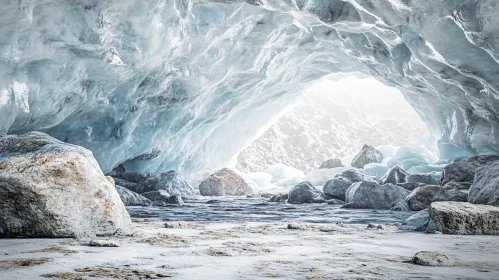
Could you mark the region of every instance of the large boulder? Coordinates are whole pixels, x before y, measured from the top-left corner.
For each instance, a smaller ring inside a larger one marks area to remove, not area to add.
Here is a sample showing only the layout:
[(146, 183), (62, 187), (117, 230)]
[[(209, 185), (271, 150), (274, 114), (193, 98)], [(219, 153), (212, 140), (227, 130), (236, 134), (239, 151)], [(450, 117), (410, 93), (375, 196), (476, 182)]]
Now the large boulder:
[(249, 184), (239, 175), (235, 172), (227, 168), (224, 168), (211, 175), (205, 180), (200, 183), (199, 188), (201, 195), (206, 196), (224, 196), (229, 195), (238, 196), (242, 196), (253, 193), (253, 190)]
[(187, 199), (194, 198), (196, 197), (195, 190), (178, 171), (170, 170), (170, 171), (152, 176), (137, 185), (136, 192), (141, 194), (147, 192), (163, 190), (167, 192), (170, 195), (168, 196), (177, 195)]
[(317, 190), (310, 182), (306, 181), (297, 185), (289, 192), (288, 203), (292, 204), (315, 203), (322, 203), (326, 201), (324, 197), (323, 193)]
[(344, 167), (343, 163), (342, 163), (341, 159), (335, 158), (334, 159), (330, 159), (324, 162), (320, 165), (319, 169), (327, 169), (340, 167)]
[(357, 168), (362, 168), (366, 165), (370, 163), (378, 163), (382, 162), (383, 158), (383, 157), (382, 153), (373, 146), (371, 145), (364, 145), (361, 150), (354, 158), (351, 163), (351, 166)]
[(422, 251), (415, 254), (412, 260), (413, 263), (416, 264), (424, 266), (433, 266), (437, 267), (450, 266), (454, 266), (455, 262), (450, 256), (443, 252), (423, 251)]
[(441, 180), (441, 185), (445, 185), (446, 183), (451, 181), (460, 182), (474, 182), (475, 172), (476, 169), (489, 163), (490, 162), (499, 160), (499, 156), (491, 155), (484, 155), (482, 156), (474, 156), (466, 158), (458, 159), (454, 160), (450, 165), (445, 166), (443, 174)]
[(468, 202), (475, 204), (484, 204), (496, 206), (499, 206), (499, 161), (495, 161), (476, 169), (475, 179), (469, 191)]
[(387, 172), (381, 179), (381, 183), (384, 184), (395, 184), (404, 183), (406, 182), (406, 178), (409, 174), (399, 167), (397, 166), (393, 166), (395, 167), (390, 168)]
[(380, 185), (375, 182), (362, 181), (362, 182), (355, 183), (349, 187), (346, 193), (346, 202), (350, 205), (349, 208), (372, 209), (390, 209), (393, 203), (398, 200), (403, 199), (409, 194), (409, 191), (399, 186), (391, 184)]
[(440, 182), (430, 173), (421, 173), (417, 174), (411, 174), (409, 175), (405, 178), (407, 183), (422, 183), (428, 185), (439, 185)]
[(81, 147), (61, 142), (43, 133), (32, 132), (24, 135), (0, 136), (0, 237), (83, 237), (101, 235), (110, 235), (120, 231), (126, 231), (131, 224), (131, 220), (120, 197), (113, 184), (107, 180), (91, 152)]
[(487, 205), (476, 205), (465, 202), (436, 202), (431, 204), (429, 211), (429, 223), (426, 232), (431, 233), (440, 232), (444, 234), (467, 235), (499, 235), (499, 207)]
[(354, 183), (363, 181), (367, 181), (378, 182), (378, 180), (372, 177), (363, 174), (354, 169), (349, 169), (338, 174), (332, 179), (327, 181), (323, 188), (323, 192), (330, 197), (340, 199), (344, 201), (346, 192), (349, 187)]
[(451, 187), (429, 185), (417, 188), (408, 195), (406, 199), (408, 203), (411, 210), (415, 211), (419, 211), (425, 209), (429, 207), (431, 203), (439, 201), (455, 201), (462, 202), (467, 201), (468, 195), (457, 188)]
[(152, 204), (150, 200), (145, 197), (126, 188), (116, 185), (115, 187), (121, 199), (125, 205), (126, 206), (148, 206)]

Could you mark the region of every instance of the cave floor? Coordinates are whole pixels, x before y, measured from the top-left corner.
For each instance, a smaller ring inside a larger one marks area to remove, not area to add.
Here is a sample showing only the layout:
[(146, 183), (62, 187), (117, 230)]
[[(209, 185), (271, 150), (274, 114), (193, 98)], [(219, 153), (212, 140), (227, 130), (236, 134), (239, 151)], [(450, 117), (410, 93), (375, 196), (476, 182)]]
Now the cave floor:
[[(111, 239), (121, 242), (121, 247), (88, 247), (89, 239), (0, 239), (0, 279), (200, 279), (499, 279), (499, 236), (466, 236), (432, 235), (410, 231), (401, 231), (390, 223), (403, 214), (376, 210), (371, 212), (340, 209), (327, 204), (302, 206), (307, 210), (321, 208), (327, 213), (337, 211), (339, 217), (324, 217), (317, 220), (311, 220), (312, 215), (299, 214), (299, 206), (258, 203), (258, 200), (242, 200), (237, 203), (268, 207), (288, 207), (292, 217), (285, 216), (278, 219), (264, 210), (261, 215), (250, 215), (244, 211), (228, 211), (234, 216), (212, 215), (213, 220), (209, 221), (200, 204), (188, 203), (185, 207), (149, 208), (129, 207), (133, 222), (132, 234), (116, 236)], [(447, 252), (456, 262), (455, 267), (425, 267), (412, 264), (410, 260), (415, 253), (424, 250)], [(383, 223), (389, 225), (384, 229), (367, 229), (367, 224), (377, 217)], [(217, 202), (210, 209), (217, 212), (224, 207), (222, 202)], [(165, 221), (178, 228), (165, 228)], [(329, 219), (343, 219), (341, 225)], [(298, 229), (287, 229), (291, 222)], [(170, 220), (181, 220), (186, 222), (177, 223)]]

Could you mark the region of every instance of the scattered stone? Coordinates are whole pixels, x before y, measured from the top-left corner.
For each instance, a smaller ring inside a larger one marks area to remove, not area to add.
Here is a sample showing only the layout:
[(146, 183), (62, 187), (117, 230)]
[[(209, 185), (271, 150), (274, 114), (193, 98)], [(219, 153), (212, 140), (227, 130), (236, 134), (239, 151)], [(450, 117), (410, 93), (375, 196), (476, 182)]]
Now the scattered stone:
[(418, 231), (426, 231), (429, 221), (429, 209), (424, 209), (406, 219), (402, 224), (405, 228), (406, 229), (412, 229)]
[(367, 181), (378, 182), (378, 180), (372, 177), (365, 175), (354, 169), (350, 169), (342, 172), (338, 174), (332, 179), (327, 181), (323, 188), (323, 192), (328, 196), (342, 200), (345, 200), (345, 195), (348, 188), (354, 183), (363, 181)]
[(271, 197), (269, 201), (272, 202), (286, 202), (288, 200), (289, 196), (289, 194), (283, 194), (279, 195), (276, 195), (272, 197)]
[(488, 205), (499, 206), (499, 161), (495, 161), (476, 169), (476, 173), (474, 181), (469, 191), (468, 202), (475, 204), (484, 204)]
[(64, 143), (40, 132), (33, 132), (22, 135), (12, 135), (0, 137), (0, 210), (0, 237), (80, 237), (100, 235), (110, 235), (120, 231), (127, 231), (131, 224), (130, 217), (113, 184), (107, 180), (90, 151), (78, 146)]
[(145, 197), (151, 201), (156, 202), (161, 202), (168, 203), (170, 195), (167, 191), (163, 190), (156, 190), (158, 191), (153, 191), (142, 193), (141, 195)]
[(455, 265), (455, 261), (449, 256), (445, 253), (441, 252), (423, 251), (422, 251), (415, 254), (412, 260), (413, 263), (416, 264), (424, 266), (434, 266), (438, 267), (449, 266), (453, 266)]
[(176, 205), (179, 206), (183, 206), (184, 204), (184, 202), (181, 197), (177, 195), (174, 195), (169, 197), (167, 203), (170, 204)]
[(424, 186), (416, 189), (409, 194), (406, 199), (408, 203), (411, 210), (416, 211), (420, 211), (429, 207), (432, 202), (443, 201), (458, 201), (462, 202), (467, 201), (467, 194), (461, 191), (456, 188), (451, 188), (440, 186)]
[(195, 190), (178, 171), (171, 170), (170, 171), (149, 177), (144, 181), (139, 184), (136, 192), (142, 194), (146, 192), (165, 190), (169, 195), (177, 195), (185, 199), (194, 198), (196, 197)]
[(287, 229), (294, 230), (307, 230), (309, 227), (306, 225), (304, 225), (293, 223), (287, 225)]
[(439, 185), (439, 181), (430, 173), (421, 173), (417, 174), (411, 174), (406, 177), (406, 182), (409, 183), (420, 183), (428, 185)]
[(253, 193), (251, 186), (239, 175), (235, 172), (227, 168), (223, 168), (225, 169), (220, 170), (213, 174), (205, 180), (199, 185), (199, 189), (202, 196), (225, 196), (227, 195), (242, 196)]
[(499, 160), (499, 156), (491, 155), (484, 155), (480, 156), (474, 156), (455, 160), (444, 168), (444, 171), (442, 176), (441, 185), (445, 185), (446, 183), (451, 181), (460, 182), (473, 182), (475, 175), (475, 170), (479, 167), (483, 166), (491, 162)]
[(292, 189), (289, 193), (289, 197), (287, 202), (291, 204), (316, 203), (321, 203), (325, 202), (324, 194), (318, 190), (310, 183), (310, 182), (306, 181), (299, 184)]
[(410, 183), (400, 183), (396, 185), (400, 186), (409, 191), (412, 191), (417, 188), (423, 186), (427, 185), (423, 183), (416, 183), (412, 182)]
[(333, 158), (335, 159), (330, 159), (324, 162), (320, 165), (319, 169), (327, 169), (340, 167), (344, 167), (343, 163), (342, 163), (341, 159), (337, 158)]
[(373, 146), (371, 145), (367, 145), (367, 144), (363, 146), (361, 151), (355, 156), (351, 164), (352, 167), (359, 168), (364, 168), (364, 166), (370, 163), (378, 163), (382, 162), (383, 158), (383, 157), (382, 153)]
[(387, 230), (387, 227), (384, 225), (380, 224), (376, 224), (370, 223), (367, 227), (367, 229), (372, 229)]
[(392, 204), (390, 208), (391, 211), (410, 211), (409, 205), (405, 199), (399, 199), (392, 203)]
[(341, 200), (337, 199), (329, 199), (331, 200), (327, 200), (327, 204), (332, 205), (341, 205), (345, 204), (345, 202)]
[(399, 167), (397, 166), (393, 166), (395, 167), (390, 168), (387, 172), (381, 179), (381, 183), (384, 184), (389, 184), (387, 183), (393, 184), (404, 183), (406, 182), (406, 178), (409, 174)]
[(139, 279), (161, 279), (175, 276), (175, 274), (171, 274), (161, 273), (139, 269), (117, 268), (88, 267), (86, 268), (80, 268), (73, 270), (76, 272), (60, 272), (49, 274), (40, 275), (43, 277), (49, 278), (66, 279), (88, 279), (87, 277), (91, 278), (108, 279), (128, 279), (132, 280)]
[(115, 187), (121, 199), (125, 205), (126, 206), (150, 206), (153, 202), (147, 198), (128, 189), (117, 185)]
[(120, 247), (120, 243), (116, 241), (112, 240), (92, 240), (91, 242), (90, 240), (89, 246), (94, 247)]
[(184, 229), (188, 228), (188, 224), (184, 222), (176, 221), (172, 221), (174, 222), (169, 222), (165, 223), (165, 228), (180, 229)]
[(429, 223), (426, 233), (433, 233), (438, 231), (444, 234), (467, 235), (499, 235), (499, 207), (487, 205), (476, 205), (465, 202), (449, 202), (438, 202), (432, 203), (429, 209)]
[(393, 202), (405, 198), (409, 193), (408, 191), (401, 187), (391, 184), (380, 185), (375, 182), (370, 182), (364, 181), (353, 184), (346, 192), (346, 202), (352, 204), (358, 208), (365, 209), (390, 209)]
[(52, 260), (53, 259), (47, 258), (35, 258), (33, 259), (17, 259), (6, 261), (0, 261), (0, 270), (15, 268), (25, 267), (29, 267), (43, 264), (48, 262)]

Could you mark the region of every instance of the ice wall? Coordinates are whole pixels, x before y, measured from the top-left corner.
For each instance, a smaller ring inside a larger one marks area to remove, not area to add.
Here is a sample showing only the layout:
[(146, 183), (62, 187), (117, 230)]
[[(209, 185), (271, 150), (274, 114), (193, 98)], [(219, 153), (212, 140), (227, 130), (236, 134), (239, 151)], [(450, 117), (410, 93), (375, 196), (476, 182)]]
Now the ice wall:
[(155, 172), (174, 168), (192, 174), (220, 167), (251, 141), (257, 131), (307, 86), (328, 74), (347, 75), (354, 72), (372, 76), (389, 85), (399, 88), (438, 138), (444, 151), (454, 154), (498, 151), (499, 29), (499, 9), (497, 0), (346, 0), (147, 0), (3, 0), (0, 10), (0, 132), (20, 133), (32, 130), (45, 131), (58, 138), (91, 149), (105, 172), (124, 161), (127, 168)]

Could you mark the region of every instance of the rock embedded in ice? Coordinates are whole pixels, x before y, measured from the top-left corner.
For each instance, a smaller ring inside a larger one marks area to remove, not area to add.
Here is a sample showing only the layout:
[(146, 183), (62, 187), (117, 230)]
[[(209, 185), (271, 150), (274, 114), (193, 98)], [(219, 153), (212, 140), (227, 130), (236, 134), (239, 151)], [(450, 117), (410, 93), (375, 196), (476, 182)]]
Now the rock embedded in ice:
[(392, 203), (392, 204), (390, 208), (391, 211), (410, 211), (410, 208), (406, 200), (404, 199), (399, 199)]
[(170, 195), (178, 195), (184, 198), (195, 198), (196, 196), (194, 189), (179, 172), (172, 170), (170, 171), (152, 176), (141, 182), (137, 187), (136, 192), (141, 194), (145, 192), (164, 190)]
[(33, 132), (27, 134), (3, 136), (0, 139), (0, 198), (2, 196), (0, 216), (0, 237), (80, 237), (113, 234), (118, 231), (127, 231), (131, 224), (130, 218), (120, 197), (113, 184), (105, 177), (91, 152), (81, 147), (61, 142), (43, 133)]
[(422, 251), (415, 254), (412, 260), (413, 263), (416, 264), (424, 266), (433, 266), (437, 267), (454, 266), (455, 262), (450, 256), (445, 253), (441, 252), (427, 251)]
[[(154, 191), (146, 192), (142, 193), (141, 195), (153, 202), (161, 202), (168, 203), (170, 195), (167, 191), (163, 190), (156, 190), (158, 191)], [(158, 205), (163, 205), (161, 204), (160, 204)]]
[(406, 177), (406, 182), (409, 183), (423, 183), (427, 185), (439, 185), (440, 183), (432, 174), (426, 173), (419, 173), (417, 174), (411, 174)]
[(406, 178), (409, 174), (399, 167), (395, 166), (388, 170), (388, 171), (381, 179), (381, 183), (384, 184), (389, 184), (387, 183), (393, 184), (404, 183), (406, 182)]
[(289, 197), (287, 202), (291, 204), (316, 203), (323, 203), (326, 201), (323, 193), (317, 190), (310, 182), (306, 181), (299, 184), (292, 189), (291, 189), (289, 193)]
[(426, 233), (442, 232), (443, 234), (466, 235), (499, 235), (499, 207), (487, 205), (477, 205), (466, 202), (444, 202), (436, 202), (432, 203), (429, 209), (429, 223)]
[(125, 205), (126, 206), (148, 206), (152, 204), (152, 201), (145, 197), (126, 188), (116, 185), (115, 187), (121, 199)]
[(467, 201), (468, 195), (456, 188), (452, 187), (447, 187), (435, 185), (427, 185), (415, 189), (408, 195), (406, 199), (408, 203), (411, 210), (416, 211), (420, 211), (429, 207), (431, 203), (439, 201), (454, 201), (463, 202)]
[(429, 221), (429, 209), (424, 209), (406, 219), (402, 224), (404, 226), (408, 227), (417, 231), (426, 231)]
[(335, 159), (330, 159), (324, 162), (320, 165), (319, 169), (327, 169), (331, 168), (344, 167), (343, 163), (342, 163), (341, 159), (337, 158), (333, 158)]
[(90, 240), (89, 246), (94, 247), (119, 247), (121, 246), (120, 243), (114, 240), (92, 240), (91, 242)]
[(357, 168), (364, 168), (364, 166), (370, 163), (378, 163), (382, 162), (383, 158), (383, 156), (381, 152), (377, 150), (374, 146), (365, 144), (362, 148), (360, 152), (356, 155), (352, 161), (351, 166)]
[(381, 185), (375, 182), (362, 181), (362, 182), (355, 183), (349, 187), (346, 193), (346, 202), (351, 205), (352, 208), (369, 209), (390, 209), (393, 203), (398, 200), (403, 199), (409, 194), (409, 191), (399, 186), (389, 184)]
[(484, 155), (482, 156), (474, 156), (455, 160), (444, 168), (444, 171), (442, 177), (441, 185), (445, 185), (446, 183), (451, 181), (460, 182), (473, 182), (475, 175), (475, 170), (480, 167), (484, 166), (490, 162), (497, 161), (499, 160), (499, 156), (491, 155)]
[(499, 161), (495, 161), (476, 169), (474, 181), (469, 191), (468, 202), (475, 204), (484, 204), (488, 205), (499, 206)]
[(232, 170), (227, 168), (225, 168), (218, 171), (211, 175), (205, 180), (200, 183), (199, 188), (201, 195), (206, 196), (244, 196), (248, 194), (252, 194), (253, 190), (251, 187), (242, 177)]
[(343, 200), (345, 200), (345, 195), (348, 188), (354, 183), (363, 181), (367, 181), (378, 182), (378, 180), (372, 177), (365, 175), (354, 169), (350, 169), (336, 175), (333, 179), (327, 181), (323, 188), (323, 191), (326, 195)]

